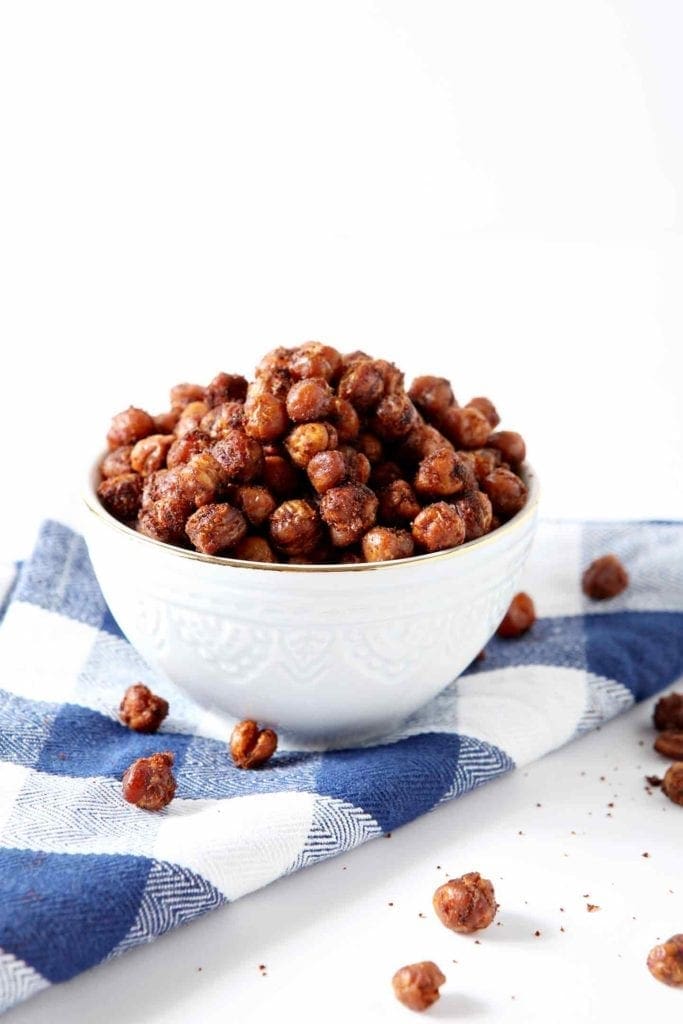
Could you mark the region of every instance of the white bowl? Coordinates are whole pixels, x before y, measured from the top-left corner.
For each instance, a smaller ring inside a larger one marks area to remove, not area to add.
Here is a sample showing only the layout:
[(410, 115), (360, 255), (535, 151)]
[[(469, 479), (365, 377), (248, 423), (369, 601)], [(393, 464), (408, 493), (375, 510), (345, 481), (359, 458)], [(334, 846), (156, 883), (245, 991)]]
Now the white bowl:
[(85, 534), (92, 563), (105, 598), (123, 633), (151, 665), (161, 670), (203, 704), (219, 708), (239, 718), (252, 718), (307, 741), (325, 742), (378, 735), (393, 728), (461, 673), (490, 638), (508, 607), (532, 541), (537, 514), (538, 484), (532, 469), (524, 471), (530, 494), (524, 509), (494, 533), (451, 550), (385, 563), (322, 566), (251, 563), (188, 551), (147, 538), (115, 520), (102, 507), (95, 492), (99, 477), (96, 463), (87, 488)]

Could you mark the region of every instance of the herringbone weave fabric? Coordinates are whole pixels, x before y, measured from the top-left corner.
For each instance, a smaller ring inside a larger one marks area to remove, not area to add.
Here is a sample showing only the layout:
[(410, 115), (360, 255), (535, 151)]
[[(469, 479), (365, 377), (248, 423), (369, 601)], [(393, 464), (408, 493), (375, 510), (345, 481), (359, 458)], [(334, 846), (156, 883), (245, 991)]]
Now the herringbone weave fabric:
[[(199, 707), (168, 681), (151, 672), (120, 633), (101, 596), (81, 537), (53, 521), (44, 525), (32, 558), (20, 568), (4, 606), (0, 596), (0, 713), (0, 1010), (292, 871), (358, 845), (555, 748), (683, 675), (683, 523), (541, 523), (524, 585), (534, 596), (541, 617), (530, 633), (517, 641), (491, 640), (485, 657), (394, 733), (375, 745), (325, 752), (281, 749), (266, 767), (250, 772), (235, 770), (226, 747), (233, 722)], [(161, 813), (144, 812), (122, 801), (120, 779), (130, 762), (161, 748), (174, 751), (178, 797)], [(171, 712), (158, 737), (135, 734), (118, 723), (117, 709), (125, 687), (141, 679), (170, 700)], [(631, 587), (612, 602), (590, 603), (580, 591), (580, 571), (592, 558), (611, 550), (619, 555), (631, 571)]]

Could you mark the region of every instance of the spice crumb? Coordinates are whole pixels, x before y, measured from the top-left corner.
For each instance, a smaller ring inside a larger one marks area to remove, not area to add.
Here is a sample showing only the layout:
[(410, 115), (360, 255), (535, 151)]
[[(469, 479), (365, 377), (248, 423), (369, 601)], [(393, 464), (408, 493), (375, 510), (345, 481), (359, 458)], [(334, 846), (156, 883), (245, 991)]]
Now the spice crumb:
[(663, 779), (656, 775), (649, 775), (645, 778), (650, 787), (651, 786), (656, 788), (662, 786)]
[(590, 913), (598, 911), (601, 909), (599, 905), (594, 904), (590, 903), (587, 903), (586, 906), (588, 912)]
[(564, 933), (565, 932), (565, 928), (562, 926), (560, 926), (560, 932)]
[(650, 856), (649, 852), (643, 852), (642, 855), (643, 858), (649, 858)]
[(476, 944), (481, 944), (481, 941), (477, 939), (475, 939), (474, 942)]
[(540, 930), (536, 930), (534, 933), (535, 938), (536, 937), (540, 937), (541, 936), (541, 932)]
[(392, 833), (391, 832), (387, 832), (384, 836), (385, 839), (389, 839), (392, 837)]

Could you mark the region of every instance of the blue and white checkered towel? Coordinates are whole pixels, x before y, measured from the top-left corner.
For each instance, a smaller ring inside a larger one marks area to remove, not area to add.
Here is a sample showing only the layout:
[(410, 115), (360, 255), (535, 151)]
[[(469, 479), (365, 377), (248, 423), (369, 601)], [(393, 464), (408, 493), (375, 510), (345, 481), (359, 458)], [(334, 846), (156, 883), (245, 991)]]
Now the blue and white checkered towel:
[[(119, 632), (97, 587), (82, 538), (58, 523), (45, 524), (31, 559), (21, 567), (5, 607), (0, 634), (0, 999), (1, 1009), (299, 868), (350, 848), (394, 828), (514, 767), (531, 761), (669, 684), (683, 674), (683, 523), (614, 524), (542, 523), (523, 586), (533, 594), (540, 617), (529, 635), (515, 641), (491, 640), (485, 657), (382, 743), (336, 752), (280, 750), (265, 768), (248, 773), (234, 769), (226, 745), (233, 722), (197, 706), (167, 680), (155, 677)], [(122, 801), (120, 778), (131, 761), (162, 748), (176, 753), (177, 798), (162, 813), (146, 813)], [(125, 687), (140, 679), (171, 701), (161, 738), (133, 733), (118, 723), (117, 708)], [(581, 569), (595, 557), (610, 550), (618, 554), (631, 572), (631, 588), (611, 602), (589, 603), (580, 592)]]

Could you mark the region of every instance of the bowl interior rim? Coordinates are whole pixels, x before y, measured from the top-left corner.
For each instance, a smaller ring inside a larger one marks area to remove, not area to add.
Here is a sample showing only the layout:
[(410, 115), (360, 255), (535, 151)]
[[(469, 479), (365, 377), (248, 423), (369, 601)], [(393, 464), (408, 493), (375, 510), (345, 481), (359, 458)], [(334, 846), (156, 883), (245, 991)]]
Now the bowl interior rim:
[(152, 546), (169, 557), (248, 570), (310, 574), (351, 573), (384, 570), (466, 556), (474, 551), (500, 542), (525, 524), (535, 513), (539, 502), (540, 492), (538, 478), (532, 467), (526, 461), (521, 468), (520, 475), (528, 487), (527, 503), (515, 516), (490, 533), (454, 548), (411, 556), (407, 558), (369, 563), (347, 564), (312, 564), (251, 562), (223, 556), (215, 556), (170, 545), (139, 533), (110, 515), (101, 504), (96, 493), (96, 482), (99, 476), (99, 466), (103, 455), (99, 455), (90, 471), (88, 482), (82, 494), (82, 499), (88, 511), (105, 525), (131, 540), (145, 545)]

